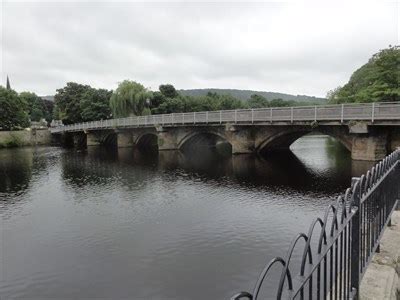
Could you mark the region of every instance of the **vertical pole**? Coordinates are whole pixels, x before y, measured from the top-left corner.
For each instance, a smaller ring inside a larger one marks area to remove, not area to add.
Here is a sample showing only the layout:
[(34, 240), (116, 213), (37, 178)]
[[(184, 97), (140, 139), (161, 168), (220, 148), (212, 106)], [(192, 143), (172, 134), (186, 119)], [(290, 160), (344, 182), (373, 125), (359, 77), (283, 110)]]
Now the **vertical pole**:
[(343, 123), (344, 119), (344, 104), (341, 104), (341, 123)]
[(357, 300), (359, 297), (360, 275), (360, 230), (361, 226), (360, 209), (360, 197), (361, 191), (359, 178), (353, 178), (352, 195), (352, 211), (355, 212), (352, 218), (351, 227), (351, 287), (353, 295), (353, 299)]
[(173, 126), (174, 123), (174, 115), (172, 112), (171, 117), (171, 122)]
[(162, 125), (164, 125), (164, 114), (162, 114)]
[(291, 107), (291, 123), (293, 123), (293, 107)]
[(235, 110), (234, 119), (235, 125), (237, 122), (237, 110)]
[(182, 113), (182, 124), (184, 124), (185, 123), (184, 118), (184, 113)]
[(196, 124), (196, 112), (194, 112), (193, 117), (194, 120), (193, 121), (194, 124)]
[(208, 110), (206, 113), (206, 122), (208, 125)]
[(317, 106), (315, 106), (314, 109), (314, 120), (316, 123), (317, 119)]
[(270, 109), (270, 123), (272, 123), (272, 119), (273, 113), (272, 106)]
[(251, 122), (254, 123), (254, 109), (251, 109)]
[(372, 115), (371, 120), (373, 124), (374, 121), (375, 108), (375, 104), (373, 101), (372, 106)]
[(220, 124), (222, 124), (222, 111), (218, 112), (221, 114), (219, 114), (220, 116)]

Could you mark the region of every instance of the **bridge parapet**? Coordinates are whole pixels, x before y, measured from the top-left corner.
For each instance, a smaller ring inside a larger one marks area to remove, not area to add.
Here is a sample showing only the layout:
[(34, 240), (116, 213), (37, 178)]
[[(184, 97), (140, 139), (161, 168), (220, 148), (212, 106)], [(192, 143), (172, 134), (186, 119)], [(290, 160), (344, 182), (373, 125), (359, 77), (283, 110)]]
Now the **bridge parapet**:
[(396, 102), (389, 102), (385, 103), (346, 104), (336, 105), (308, 106), (289, 107), (285, 108), (280, 107), (272, 108), (248, 109), (198, 112), (165, 114), (157, 115), (141, 116), (115, 119), (94, 121), (55, 127), (50, 129), (52, 133), (69, 132), (85, 130), (97, 130), (119, 128), (127, 128), (163, 126), (198, 125), (239, 124), (280, 124), (305, 125), (301, 122), (333, 122), (338, 125), (348, 122), (355, 121), (365, 121), (369, 124), (392, 124), (384, 122), (393, 121), (399, 126), (400, 116), (400, 103)]

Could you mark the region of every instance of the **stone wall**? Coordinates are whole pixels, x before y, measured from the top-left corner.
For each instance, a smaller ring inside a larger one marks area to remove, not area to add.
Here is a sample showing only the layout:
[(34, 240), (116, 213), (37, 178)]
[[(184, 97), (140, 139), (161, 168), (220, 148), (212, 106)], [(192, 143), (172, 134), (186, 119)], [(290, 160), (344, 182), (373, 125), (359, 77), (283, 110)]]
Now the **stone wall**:
[(15, 147), (23, 146), (46, 145), (50, 145), (52, 140), (50, 131), (47, 129), (32, 129), (34, 130), (10, 131), (0, 131), (0, 148)]

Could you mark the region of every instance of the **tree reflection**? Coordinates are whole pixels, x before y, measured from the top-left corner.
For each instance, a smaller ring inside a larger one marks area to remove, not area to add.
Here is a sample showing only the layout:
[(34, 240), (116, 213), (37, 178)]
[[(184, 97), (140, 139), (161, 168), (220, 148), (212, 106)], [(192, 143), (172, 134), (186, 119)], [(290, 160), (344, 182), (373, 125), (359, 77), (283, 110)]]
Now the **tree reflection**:
[(0, 150), (0, 199), (5, 200), (10, 200), (13, 193), (23, 193), (28, 187), (32, 176), (33, 158), (33, 152), (29, 149), (13, 149), (12, 151), (8, 149), (3, 149), (5, 150)]

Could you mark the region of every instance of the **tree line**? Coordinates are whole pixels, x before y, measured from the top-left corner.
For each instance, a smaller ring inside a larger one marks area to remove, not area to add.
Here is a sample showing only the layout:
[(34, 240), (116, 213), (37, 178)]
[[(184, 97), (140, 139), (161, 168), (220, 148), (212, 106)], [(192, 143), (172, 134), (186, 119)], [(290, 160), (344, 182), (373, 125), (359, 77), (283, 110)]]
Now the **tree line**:
[(53, 111), (54, 103), (51, 101), (43, 99), (34, 93), (28, 92), (23, 92), (19, 94), (10, 88), (7, 88), (0, 86), (0, 130), (17, 130), (29, 127), (32, 121), (38, 122), (44, 119), (46, 122), (50, 122), (53, 117)]
[[(162, 84), (157, 91), (152, 91), (136, 81), (123, 80), (114, 91), (105, 89), (96, 89), (90, 86), (72, 82), (67, 83), (63, 88), (57, 89), (53, 102), (45, 100), (30, 92), (17, 93), (10, 88), (0, 87), (0, 129), (5, 130), (24, 128), (29, 126), (29, 121), (38, 121), (44, 118), (49, 123), (52, 119), (61, 120), (65, 124), (69, 124), (89, 121), (132, 116), (156, 114), (253, 108), (274, 107), (285, 107), (299, 105), (310, 105), (310, 102), (300, 102), (291, 100), (269, 99), (255, 93), (246, 101), (240, 100), (229, 94), (221, 94), (210, 92), (203, 96), (197, 96), (181, 95), (172, 84)], [(367, 63), (352, 74), (348, 83), (329, 92), (327, 97), (331, 103), (392, 101), (400, 101), (400, 47), (391, 45), (388, 49), (384, 49), (373, 55)]]

